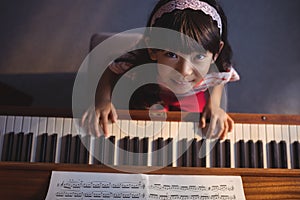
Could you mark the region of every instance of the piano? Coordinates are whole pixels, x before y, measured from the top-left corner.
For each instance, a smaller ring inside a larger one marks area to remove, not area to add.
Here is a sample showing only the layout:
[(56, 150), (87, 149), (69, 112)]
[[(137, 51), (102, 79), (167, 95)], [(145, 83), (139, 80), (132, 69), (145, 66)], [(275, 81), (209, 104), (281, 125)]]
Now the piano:
[(230, 113), (235, 122), (234, 130), (222, 140), (214, 139), (206, 139), (197, 127), (198, 115), (194, 113), (183, 113), (175, 112), (165, 113), (142, 111), (130, 111), (130, 119), (127, 111), (119, 111), (119, 122), (110, 126), (111, 136), (97, 138), (87, 135), (81, 134), (77, 126), (78, 119), (73, 119), (70, 111), (48, 109), (10, 108), (0, 108), (0, 153), (1, 157), (0, 168), (0, 199), (44, 199), (46, 195), (52, 170), (63, 171), (129, 173), (202, 175), (238, 175), (242, 177), (246, 199), (300, 199), (300, 145), (300, 116), (292, 115), (252, 114)]

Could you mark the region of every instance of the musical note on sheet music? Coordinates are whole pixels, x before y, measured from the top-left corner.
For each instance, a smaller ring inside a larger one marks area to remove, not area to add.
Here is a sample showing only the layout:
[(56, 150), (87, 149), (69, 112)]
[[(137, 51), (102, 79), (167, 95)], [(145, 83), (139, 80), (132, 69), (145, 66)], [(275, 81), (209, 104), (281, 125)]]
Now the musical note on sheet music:
[(241, 200), (245, 199), (241, 178), (238, 176), (209, 176), (187, 175), (156, 175), (134, 174), (108, 173), (69, 172), (52, 172), (52, 175), (46, 200), (72, 200), (88, 200), (121, 199), (142, 199), (179, 200), (189, 199), (210, 200)]

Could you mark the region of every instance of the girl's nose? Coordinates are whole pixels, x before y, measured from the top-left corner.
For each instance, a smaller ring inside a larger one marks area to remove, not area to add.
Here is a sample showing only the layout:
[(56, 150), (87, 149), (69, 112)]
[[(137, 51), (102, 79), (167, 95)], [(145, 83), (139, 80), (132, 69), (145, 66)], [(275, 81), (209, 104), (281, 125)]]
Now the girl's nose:
[(183, 59), (182, 61), (178, 63), (177, 71), (184, 77), (191, 75), (192, 75), (193, 71), (193, 67), (192, 69), (191, 63), (190, 63), (187, 61)]

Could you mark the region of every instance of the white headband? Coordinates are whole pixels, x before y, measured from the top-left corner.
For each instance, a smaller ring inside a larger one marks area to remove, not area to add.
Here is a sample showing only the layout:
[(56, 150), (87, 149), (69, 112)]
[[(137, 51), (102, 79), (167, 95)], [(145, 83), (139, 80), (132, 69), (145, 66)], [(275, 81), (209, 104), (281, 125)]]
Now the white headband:
[(182, 10), (190, 8), (191, 9), (196, 10), (200, 10), (206, 14), (212, 17), (213, 20), (217, 22), (218, 27), (220, 30), (220, 35), (222, 35), (222, 25), (221, 18), (216, 9), (207, 3), (202, 1), (194, 0), (174, 0), (167, 3), (158, 9), (158, 10), (153, 16), (151, 22), (151, 26), (153, 26), (156, 20), (161, 17), (164, 13), (169, 13), (175, 10), (175, 9)]

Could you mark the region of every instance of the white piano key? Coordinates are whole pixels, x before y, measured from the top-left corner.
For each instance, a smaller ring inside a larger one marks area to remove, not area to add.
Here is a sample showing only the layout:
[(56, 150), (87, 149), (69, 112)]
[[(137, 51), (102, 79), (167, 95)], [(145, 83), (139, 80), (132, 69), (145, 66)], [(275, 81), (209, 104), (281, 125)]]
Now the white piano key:
[(2, 158), (2, 154), (3, 144), (4, 138), (6, 126), (7, 116), (0, 116), (0, 155)]
[(46, 122), (47, 126), (46, 131), (49, 135), (53, 135), (51, 134), (55, 133), (55, 117), (48, 117), (47, 120), (47, 124)]
[(31, 117), (29, 116), (25, 116), (23, 119), (22, 128), (22, 132), (24, 132), (26, 134), (30, 132)]
[(243, 136), (244, 134), (245, 150), (245, 165), (246, 167), (249, 166), (249, 155), (248, 142), (252, 139), (251, 137), (250, 128), (250, 124), (243, 124), (242, 126)]
[(235, 162), (236, 158), (235, 153), (235, 142), (236, 144), (235, 137), (235, 131), (233, 127), (233, 130), (229, 133), (228, 134), (226, 138), (227, 139), (231, 140), (230, 141), (230, 166), (231, 168), (235, 168), (236, 167)]
[(285, 141), (285, 142), (287, 146), (286, 145), (287, 157), (287, 165), (288, 169), (291, 169), (291, 158), (290, 143), (290, 136), (289, 129), (288, 125), (282, 125), (282, 140)]
[(194, 138), (198, 139), (196, 140), (198, 141), (202, 139), (203, 137), (202, 129), (199, 127), (199, 122), (195, 122), (193, 123), (194, 129)]
[(138, 120), (137, 123), (137, 136), (141, 139), (145, 137), (146, 137), (146, 121), (142, 120)]
[(170, 136), (170, 124), (169, 122), (165, 122), (165, 121), (161, 123), (161, 130), (162, 128), (161, 133), (161, 138), (162, 136), (165, 140), (169, 138)]
[(235, 124), (234, 130), (235, 134), (235, 158), (236, 158), (235, 162), (235, 166), (237, 166), (238, 168), (239, 164), (239, 157), (240, 159), (239, 154), (241, 152), (238, 152), (238, 147), (237, 149), (238, 143), (239, 141), (244, 139), (243, 130), (242, 124)]
[(31, 157), (30, 162), (36, 162), (36, 156), (37, 140), (39, 128), (39, 117), (32, 117), (31, 120), (30, 132), (33, 133), (32, 142)]
[(162, 151), (164, 159), (162, 164), (164, 165), (162, 166), (166, 166), (170, 164), (171, 163), (166, 163), (168, 162), (167, 158), (168, 154), (168, 146), (173, 144), (167, 144), (168, 137), (169, 139), (170, 137), (170, 123), (165, 121), (164, 122), (163, 120), (162, 125), (161, 135), (164, 140), (165, 144), (161, 151)]
[(298, 140), (300, 143), (300, 126), (298, 124), (297, 127)]
[(15, 117), (13, 116), (8, 116), (7, 119), (5, 133), (14, 132), (14, 127)]
[(63, 136), (70, 134), (73, 134), (71, 133), (72, 127), (72, 118), (64, 118), (63, 123)]
[(152, 155), (151, 153), (152, 160), (151, 158), (152, 162), (152, 167), (153, 165), (156, 166), (157, 164), (157, 157), (160, 152), (161, 154), (161, 150), (158, 150), (154, 149), (154, 144), (157, 143), (157, 139), (161, 137), (162, 137), (162, 122), (160, 121), (152, 121), (153, 125), (153, 131), (152, 135), (153, 133), (152, 139), (150, 136), (149, 140), (151, 138), (150, 146), (152, 147)]
[(269, 147), (268, 143), (269, 145), (271, 141), (275, 140), (274, 133), (274, 125), (272, 124), (267, 124), (266, 127), (266, 135), (267, 151), (267, 168), (270, 168), (271, 166), (270, 151)]
[(187, 123), (185, 122), (180, 122), (179, 125), (178, 137), (177, 148), (177, 166), (178, 164), (178, 160), (183, 154), (187, 149), (183, 149), (182, 144), (182, 140), (186, 138), (187, 138), (187, 131), (186, 133), (187, 127)]
[[(282, 140), (283, 136), (282, 135), (282, 125), (275, 124), (274, 127), (274, 139), (276, 142), (278, 146), (278, 153), (279, 153), (278, 157), (279, 163), (280, 161), (280, 151), (279, 144)], [(279, 164), (278, 168), (279, 166), (280, 168), (280, 163)]]
[(263, 167), (266, 168), (267, 168), (267, 162), (268, 164), (267, 160), (268, 162), (267, 158), (268, 160), (267, 155), (267, 145), (266, 140), (267, 142), (266, 129), (266, 125), (262, 124), (259, 124), (258, 126), (258, 130), (259, 140), (261, 140), (263, 145)]
[[(195, 133), (196, 131), (194, 126), (194, 122), (186, 122), (187, 125), (186, 126), (187, 142), (187, 150), (192, 148), (191, 145), (192, 145), (192, 141), (194, 140)], [(188, 166), (192, 164), (190, 163), (189, 162), (189, 161), (192, 156), (191, 152), (187, 151), (187, 154)]]
[(259, 124), (251, 124), (250, 127), (251, 140), (252, 140), (254, 145), (254, 149), (255, 163), (254, 162), (255, 167), (258, 166), (258, 159), (256, 158), (258, 154), (256, 146), (257, 141), (259, 140), (258, 125)]
[(250, 140), (251, 140), (250, 125), (251, 124), (243, 124), (242, 126), (243, 136), (245, 143)]
[(129, 135), (131, 138), (136, 137), (138, 136), (137, 131), (137, 120), (130, 120), (129, 123), (129, 127), (128, 129)]
[[(294, 158), (293, 151), (293, 145), (292, 145), (295, 141), (299, 141), (298, 139), (297, 126), (295, 125), (291, 125), (289, 126), (290, 140), (289, 147), (291, 154), (291, 158)], [(294, 161), (294, 159), (291, 159), (291, 165), (294, 169), (295, 164)]]
[(17, 134), (21, 132), (22, 131), (23, 117), (24, 116), (16, 116), (15, 119), (14, 126), (14, 130), (15, 134)]
[(42, 134), (47, 132), (47, 117), (40, 117), (39, 120), (38, 135), (42, 135)]
[(118, 120), (120, 121), (121, 137), (120, 135), (121, 139), (127, 136), (130, 136), (129, 127), (129, 120)]
[(282, 129), (281, 125), (276, 125), (278, 124), (274, 125), (274, 139), (278, 144), (282, 139)]
[(119, 150), (121, 131), (120, 127), (119, 123), (120, 125), (120, 120), (118, 120), (118, 122), (112, 124), (112, 135), (115, 136), (115, 142), (114, 151), (115, 153), (114, 157), (114, 161), (113, 165), (117, 165), (121, 164), (119, 162), (120, 157), (119, 154), (120, 153)]
[(55, 128), (54, 132), (57, 133), (57, 143), (56, 150), (55, 163), (59, 163), (60, 161), (61, 153), (61, 149), (63, 133), (63, 120), (64, 122), (63, 118), (56, 118), (55, 121)]
[(152, 157), (153, 155), (152, 150), (153, 152), (152, 148), (153, 136), (154, 128), (153, 121), (145, 121), (145, 137), (148, 137), (148, 166), (152, 166)]
[(173, 139), (173, 150), (172, 154), (173, 152), (172, 159), (172, 165), (173, 167), (177, 167), (177, 159), (178, 159), (177, 155), (177, 151), (178, 137), (179, 123), (174, 121), (173, 121), (171, 122), (170, 123), (170, 132), (171, 136)]
[(259, 139), (258, 126), (258, 125), (259, 124), (251, 124), (250, 126), (250, 130), (251, 138), (255, 144)]
[(155, 141), (157, 138), (162, 137), (162, 122), (160, 121), (153, 121), (153, 128), (154, 126), (153, 131), (154, 131), (153, 134), (153, 140)]

